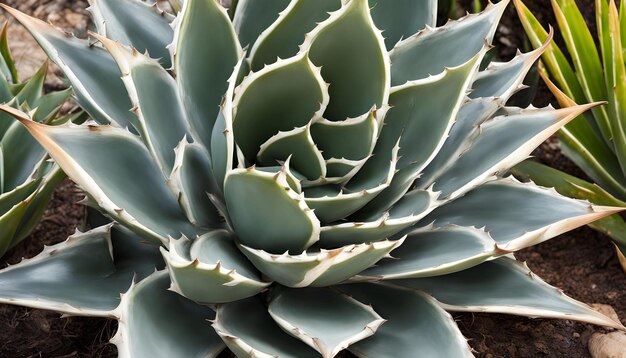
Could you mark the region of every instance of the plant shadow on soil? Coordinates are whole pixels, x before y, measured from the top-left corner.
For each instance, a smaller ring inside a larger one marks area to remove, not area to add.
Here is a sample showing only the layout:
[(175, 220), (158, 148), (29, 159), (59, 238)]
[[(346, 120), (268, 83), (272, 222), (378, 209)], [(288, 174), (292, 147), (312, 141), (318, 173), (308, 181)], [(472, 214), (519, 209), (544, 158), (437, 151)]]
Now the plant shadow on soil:
[[(626, 276), (621, 270), (609, 239), (585, 227), (568, 233), (547, 242), (519, 252), (516, 256), (527, 263), (532, 270), (549, 283), (562, 289), (567, 295), (587, 303), (599, 303), (611, 305), (622, 320), (626, 320)], [(115, 357), (118, 351), (109, 341), (116, 329), (116, 322), (105, 319), (75, 317), (61, 318), (58, 313), (0, 304), (0, 357)], [(565, 320), (539, 319), (493, 314), (452, 314), (478, 357), (589, 357), (586, 345), (590, 334), (602, 328)], [(71, 181), (67, 180), (58, 189), (46, 212), (43, 220), (30, 237), (10, 251), (0, 262), (0, 267), (19, 262), (22, 257), (32, 257), (41, 251), (44, 244), (49, 245), (65, 240), (81, 222), (85, 208), (75, 203), (82, 197)], [(495, 42), (500, 59), (507, 60), (514, 56), (516, 48), (524, 48), (523, 31), (517, 20), (514, 9), (511, 4), (503, 19)], [(560, 153), (554, 138), (541, 146), (534, 154), (545, 163), (578, 176), (585, 176)], [(527, 4), (544, 24), (555, 23), (547, 0), (526, 0)], [(541, 107), (550, 103), (552, 98), (544, 86), (539, 86), (534, 104)], [(63, 3), (66, 9), (84, 9), (83, 1), (55, 0), (42, 3)], [(593, 16), (593, 0), (577, 0), (588, 19)], [(469, 8), (470, 0), (461, 0), (463, 8)], [(221, 357), (232, 357), (231, 353), (225, 352)], [(18, 1), (0, 0), (10, 4)], [(350, 358), (349, 353), (339, 355)]]

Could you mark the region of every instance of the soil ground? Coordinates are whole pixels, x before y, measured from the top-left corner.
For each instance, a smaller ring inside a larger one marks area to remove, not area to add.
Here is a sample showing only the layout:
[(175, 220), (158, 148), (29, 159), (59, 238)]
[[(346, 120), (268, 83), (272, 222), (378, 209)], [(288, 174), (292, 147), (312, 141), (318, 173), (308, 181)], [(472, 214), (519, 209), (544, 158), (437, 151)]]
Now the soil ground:
[[(622, 320), (626, 322), (626, 276), (621, 270), (610, 241), (605, 237), (587, 228), (581, 228), (519, 253), (516, 257), (526, 261), (532, 270), (549, 283), (563, 289), (566, 294), (583, 302), (611, 305)], [(57, 313), (0, 304), (0, 357), (116, 357), (116, 348), (107, 342), (116, 330), (116, 323), (110, 320), (78, 317), (62, 318)], [(587, 342), (592, 332), (602, 330), (598, 327), (562, 320), (537, 319), (493, 314), (454, 314), (460, 327), (478, 357), (589, 357)], [(31, 257), (40, 252), (44, 244), (51, 244), (64, 240), (72, 233), (83, 217), (83, 209), (77, 202), (81, 197), (73, 184), (68, 179), (58, 189), (41, 223), (32, 235), (1, 259), (0, 267), (19, 262), (22, 257)], [(5, 3), (81, 35), (87, 27), (86, 0), (0, 0)], [(24, 77), (29, 77), (46, 57), (32, 42), (28, 34), (18, 26), (11, 25), (11, 44)], [(498, 54), (503, 61), (514, 56), (516, 47), (524, 49), (523, 33), (511, 5), (501, 23), (496, 41)], [(556, 140), (552, 139), (540, 147), (535, 154), (544, 162), (578, 176), (584, 175), (558, 151)], [(526, 0), (527, 4), (544, 24), (555, 23), (547, 0)], [(534, 105), (543, 106), (551, 102), (552, 98), (543, 86), (539, 86)], [(587, 16), (592, 21), (593, 0), (576, 0)], [(57, 75), (47, 84), (50, 89), (63, 86)], [(462, 0), (461, 5), (468, 9), (470, 0)]]

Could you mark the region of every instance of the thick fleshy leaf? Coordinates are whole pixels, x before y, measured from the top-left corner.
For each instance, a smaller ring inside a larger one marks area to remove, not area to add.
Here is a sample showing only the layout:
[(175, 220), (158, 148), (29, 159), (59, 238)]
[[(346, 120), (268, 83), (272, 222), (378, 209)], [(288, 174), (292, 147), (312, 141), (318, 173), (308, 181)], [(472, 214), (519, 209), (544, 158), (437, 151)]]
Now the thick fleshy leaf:
[(455, 123), (451, 129), (448, 137), (437, 154), (429, 164), (425, 167), (420, 176), (415, 182), (416, 188), (425, 189), (431, 186), (436, 178), (459, 157), (467, 150), (480, 134), (480, 124), (489, 119), (501, 108), (504, 106), (504, 101), (497, 98), (480, 98), (465, 102), (459, 111), (456, 118)]
[(451, 226), (435, 229), (431, 226), (418, 229), (408, 234), (403, 245), (393, 252), (393, 259), (380, 261), (376, 266), (365, 271), (360, 275), (386, 279), (391, 279), (434, 276), (456, 272), (479, 264), (494, 257), (509, 253), (508, 251), (500, 249), (486, 231), (472, 227)]
[(148, 238), (158, 240), (167, 246), (166, 236), (180, 237), (181, 233), (193, 237), (196, 231), (187, 220), (178, 205), (176, 198), (165, 182), (165, 178), (152, 158), (147, 149), (139, 139), (125, 130), (108, 126), (47, 126), (31, 121), (25, 114), (7, 106), (1, 106), (0, 109), (16, 117), (49, 153), (68, 175), (88, 193), (108, 215), (132, 229)]
[(347, 217), (360, 209), (376, 197), (382, 190), (388, 186), (387, 182), (376, 187), (358, 192), (346, 193), (341, 192), (320, 193), (321, 195), (312, 196), (311, 190), (305, 190), (305, 200), (308, 206), (314, 210), (316, 216), (323, 224), (330, 223), (343, 219)]
[(261, 1), (255, 0), (239, 0), (238, 2), (233, 21), (234, 27), (239, 37), (242, 46), (253, 46), (258, 36), (274, 22), (279, 17), (279, 13), (285, 9), (289, 4), (291, 0), (265, 0)]
[(140, 238), (122, 229), (108, 225), (83, 233), (77, 233), (64, 242), (47, 248), (37, 256), (0, 271), (0, 284), (2, 288), (0, 295), (0, 302), (58, 311), (74, 315), (114, 317), (116, 308), (120, 301), (120, 293), (125, 292), (131, 284), (134, 276), (141, 279), (162, 266), (157, 249), (142, 242)]
[(379, 326), (385, 322), (371, 307), (365, 305), (350, 297), (331, 289), (319, 288), (308, 288), (293, 290), (287, 289), (277, 293), (269, 305), (269, 313), (283, 330), (317, 350), (325, 358), (331, 358), (350, 345), (363, 339), (375, 334)]
[(286, 251), (301, 252), (319, 240), (320, 223), (302, 197), (290, 188), (285, 173), (281, 171), (274, 173), (264, 172), (252, 168), (248, 169), (236, 169), (228, 173), (224, 187), (224, 195), (229, 214), (241, 244), (254, 248), (261, 248), (272, 253), (282, 253)]
[(243, 56), (238, 62), (228, 81), (228, 88), (224, 96), (217, 119), (216, 120), (211, 137), (211, 146), (206, 148), (211, 153), (212, 171), (217, 185), (223, 192), (223, 188), (226, 175), (233, 168), (234, 160), (235, 144), (233, 132), (233, 105), (234, 91), (238, 74), (244, 60)]
[(439, 227), (451, 224), (466, 226), (485, 227), (486, 230), (502, 249), (513, 251), (542, 242), (562, 233), (622, 210), (614, 207), (593, 206), (587, 202), (571, 199), (560, 195), (554, 191), (528, 184), (519, 183), (511, 177), (487, 183), (471, 191), (460, 198), (438, 208), (422, 221), (425, 225), (432, 222)]
[(522, 82), (533, 65), (538, 60), (552, 40), (552, 32), (542, 46), (528, 53), (518, 53), (516, 57), (508, 62), (491, 62), (488, 67), (477, 75), (472, 84), (472, 91), (469, 96), (473, 99), (484, 97), (500, 97), (506, 102), (514, 93), (523, 88)]
[(547, 284), (537, 277), (524, 265), (513, 259), (504, 257), (494, 261), (487, 262), (470, 269), (447, 275), (425, 278), (393, 281), (396, 284), (427, 292), (440, 302), (444, 309), (455, 311), (484, 312), (502, 313), (535, 317), (555, 318), (582, 321), (615, 328), (624, 329), (622, 325), (599, 313), (584, 304), (570, 298), (557, 289)]
[(168, 182), (170, 186), (174, 191), (178, 198), (180, 204), (190, 222), (196, 225), (208, 228), (220, 228), (223, 224), (223, 220), (214, 205), (209, 198), (209, 194), (218, 195), (222, 190), (218, 187), (212, 172), (212, 168), (208, 153), (199, 143), (189, 143), (185, 138), (175, 150), (176, 154), (176, 159), (172, 173)]
[(170, 25), (171, 16), (156, 7), (139, 0), (90, 0), (91, 7), (89, 8), (100, 35), (133, 47), (142, 53), (148, 52), (152, 58), (158, 59), (161, 64), (167, 68), (171, 67), (171, 61), (169, 53), (166, 47), (172, 42), (173, 30)]
[(119, 356), (124, 358), (195, 357), (215, 357), (226, 347), (222, 341), (211, 328), (208, 320), (213, 318), (215, 314), (210, 308), (195, 303), (175, 293), (168, 290), (170, 282), (167, 272), (163, 271), (155, 273), (141, 282), (133, 286), (122, 297), (121, 303), (116, 312), (120, 323), (116, 334), (111, 341), (117, 346)]
[[(626, 207), (626, 203), (612, 196), (597, 185), (588, 182), (542, 164), (527, 160), (517, 165), (512, 171), (515, 176), (524, 180), (528, 179), (532, 180), (535, 184), (546, 187), (554, 187), (560, 194), (574, 198), (587, 200), (596, 205), (605, 205)], [(595, 221), (589, 224), (589, 226), (609, 236), (614, 240), (622, 245), (626, 245), (626, 223), (618, 213)]]
[(225, 230), (214, 230), (190, 242), (186, 242), (186, 238), (180, 239), (184, 242), (177, 242), (172, 239), (170, 243), (170, 249), (160, 248), (167, 263), (172, 283), (171, 290), (194, 301), (204, 304), (229, 302), (253, 296), (266, 289), (271, 284), (261, 281), (260, 275), (235, 245), (233, 236)]
[(311, 126), (308, 124), (289, 131), (280, 131), (261, 145), (257, 155), (258, 163), (262, 165), (274, 165), (283, 162), (289, 158), (293, 168), (310, 180), (315, 180), (326, 175), (326, 167), (324, 159), (321, 152), (316, 145), (311, 135)]
[(323, 247), (340, 247), (345, 245), (375, 242), (383, 240), (415, 224), (439, 205), (436, 199), (437, 193), (426, 190), (416, 190), (406, 194), (390, 211), (385, 213), (380, 217), (372, 221), (361, 222), (359, 221), (340, 223), (321, 227), (320, 244)]
[(262, 32), (252, 48), (250, 55), (251, 70), (256, 71), (260, 70), (264, 65), (268, 65), (277, 61), (277, 58), (286, 58), (291, 57), (297, 54), (299, 50), (299, 45), (303, 43), (306, 34), (315, 28), (317, 24), (328, 18), (330, 12), (340, 9), (341, 4), (341, 0), (318, 0), (314, 1), (304, 0), (296, 0), (290, 2), (286, 9), (282, 10), (278, 19)]
[(289, 336), (273, 321), (267, 310), (267, 306), (257, 297), (247, 299), (217, 306), (216, 318), (213, 324), (214, 329), (234, 354), (241, 357), (250, 356), (262, 358), (280, 357), (285, 358), (309, 358), (320, 357), (317, 352), (298, 340)]
[(350, 245), (341, 248), (308, 253), (304, 252), (300, 255), (294, 256), (286, 254), (279, 255), (253, 249), (243, 246), (243, 252), (258, 269), (273, 280), (287, 287), (328, 286), (342, 282), (370, 267), (387, 255), (393, 250), (402, 244), (402, 240), (396, 241), (382, 241), (370, 244)]
[(10, 190), (0, 194), (0, 215), (2, 215), (20, 202), (25, 200), (35, 192), (42, 181), (39, 179), (32, 179)]
[[(362, 218), (380, 215), (404, 195), (421, 171), (434, 157), (443, 145), (453, 124), (470, 83), (473, 73), (477, 71), (480, 61), (488, 48), (484, 48), (478, 54), (459, 67), (446, 70), (439, 75), (393, 88), (390, 98), (391, 108), (385, 118), (381, 133), (373, 156), (359, 173), (353, 179), (348, 186), (358, 185), (359, 181), (370, 176), (367, 172), (382, 164), (377, 164), (386, 157), (381, 154), (391, 150), (396, 142), (400, 145), (398, 168), (399, 172), (395, 174), (389, 188), (386, 189), (358, 213)], [(428, 137), (423, 135), (429, 133)]]
[(375, 26), (371, 17), (367, 0), (353, 0), (344, 5), (309, 33), (301, 47), (301, 51), (308, 54), (315, 65), (322, 67), (322, 75), (329, 84), (330, 101), (324, 113), (325, 117), (330, 120), (340, 120), (361, 115), (369, 110), (374, 106), (379, 107), (387, 103), (390, 83), (389, 66), (389, 58), (380, 31)]
[(441, 191), (441, 198), (455, 198), (498, 174), (502, 174), (506, 170), (525, 159), (536, 147), (568, 122), (596, 104), (583, 105), (556, 110), (550, 109), (515, 109), (482, 123), (480, 127), (481, 131), (478, 137), (467, 150), (440, 175), (434, 179), (434, 191)]
[[(14, 236), (11, 246), (14, 246), (23, 239), (27, 237), (30, 233), (38, 224), (51, 199), (55, 189), (66, 177), (65, 173), (57, 166), (47, 162), (39, 168), (40, 173), (36, 176), (43, 175), (43, 180), (39, 187), (37, 192), (31, 200), (29, 200), (29, 204), (23, 217), (19, 227)], [(47, 165), (53, 166), (46, 170)]]
[(469, 15), (457, 21), (452, 21), (441, 27), (433, 29), (427, 29), (398, 43), (390, 53), (391, 61), (391, 85), (400, 85), (406, 82), (420, 79), (440, 73), (447, 67), (455, 67), (465, 63), (477, 54), (484, 46), (486, 42), (491, 43), (499, 20), (509, 1), (505, 0), (494, 5), (490, 4), (482, 13)]
[(90, 46), (88, 41), (67, 36), (50, 25), (40, 20), (28, 16), (1, 3), (0, 5), (25, 26), (48, 55), (63, 71), (72, 84), (79, 104), (95, 119), (101, 123), (113, 122), (124, 128), (134, 128), (137, 123), (136, 115), (129, 111), (132, 106), (121, 78), (122, 75), (118, 67), (108, 53), (102, 49), (94, 46)]
[(183, 10), (178, 15), (174, 41), (172, 50), (180, 97), (183, 104), (196, 140), (200, 141), (208, 150), (212, 151), (211, 142), (213, 128), (219, 112), (219, 106), (228, 87), (227, 81), (230, 77), (236, 64), (241, 56), (242, 51), (226, 10), (219, 5), (217, 1), (209, 0), (189, 0), (184, 2)]
[(7, 41), (8, 33), (8, 21), (4, 22), (0, 35), (0, 70), (5, 80), (10, 80), (10, 82), (15, 83), (19, 82), (19, 77), (17, 69)]
[(379, 131), (377, 116), (377, 111), (374, 109), (364, 115), (342, 121), (331, 121), (324, 119), (316, 120), (311, 127), (311, 134), (314, 141), (327, 159), (334, 158), (342, 158), (350, 160), (360, 160), (369, 156), (373, 151)]
[(10, 248), (16, 233), (25, 214), (28, 207), (29, 202), (25, 200), (18, 203), (5, 212), (0, 212), (0, 228), (2, 228), (0, 235), (0, 255), (2, 255)]
[(12, 124), (0, 142), (2, 149), (5, 154), (3, 162), (4, 171), (3, 184), (4, 188), (14, 188), (26, 182), (36, 169), (38, 165), (45, 157), (45, 151), (21, 124), (14, 120)]
[(135, 51), (130, 51), (121, 45), (102, 36), (97, 36), (98, 40), (102, 42), (117, 63), (123, 75), (123, 80), (129, 94), (139, 121), (140, 131), (145, 134), (142, 138), (159, 164), (164, 175), (170, 175), (174, 163), (175, 156), (173, 150), (182, 138), (188, 134), (187, 121), (182, 105), (179, 99), (176, 82), (157, 62)]
[(320, 104), (323, 110), (328, 102), (328, 96), (327, 87), (320, 73), (320, 69), (314, 66), (305, 52), (291, 58), (279, 61), (247, 76), (235, 91), (233, 128), (235, 140), (248, 160), (254, 160), (262, 144), (280, 131), (289, 131), (296, 127), (302, 127), (309, 123), (320, 109)]
[(438, 305), (436, 301), (424, 293), (417, 291), (388, 285), (360, 284), (341, 285), (340, 289), (361, 302), (372, 306), (386, 321), (373, 336), (358, 342), (347, 349), (361, 357), (379, 357), (383, 358), (419, 356), (436, 358), (461, 357), (473, 357), (471, 349), (462, 335), (452, 317)]
[(387, 50), (391, 50), (397, 42), (414, 34), (428, 26), (433, 27), (436, 25), (438, 0), (422, 0), (418, 1), (412, 0), (369, 0), (372, 16), (377, 27), (382, 30)]

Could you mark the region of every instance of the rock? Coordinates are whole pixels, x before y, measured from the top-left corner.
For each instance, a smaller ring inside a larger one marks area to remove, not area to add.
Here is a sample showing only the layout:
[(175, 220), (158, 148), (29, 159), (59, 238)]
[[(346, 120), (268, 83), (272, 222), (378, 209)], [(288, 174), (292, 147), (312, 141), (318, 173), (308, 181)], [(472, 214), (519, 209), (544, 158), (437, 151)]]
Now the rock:
[[(593, 333), (588, 342), (588, 348), (590, 353), (593, 358), (626, 358), (626, 333), (621, 331), (615, 331), (608, 333)], [(591, 304), (592, 308), (597, 311), (616, 321), (621, 323), (619, 318), (612, 306), (603, 304)]]
[(603, 314), (617, 322), (621, 323), (619, 317), (613, 307), (609, 305), (595, 303), (597, 304), (591, 304), (590, 306), (596, 311)]
[(607, 334), (595, 333), (593, 334), (588, 343), (589, 352), (593, 358), (626, 358), (626, 333), (620, 331), (616, 331)]

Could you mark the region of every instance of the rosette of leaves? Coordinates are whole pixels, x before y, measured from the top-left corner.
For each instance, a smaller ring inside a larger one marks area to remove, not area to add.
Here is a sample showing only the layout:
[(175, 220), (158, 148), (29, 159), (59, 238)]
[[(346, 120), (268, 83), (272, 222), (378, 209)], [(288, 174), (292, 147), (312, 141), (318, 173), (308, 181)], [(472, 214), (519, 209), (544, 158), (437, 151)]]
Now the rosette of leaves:
[[(520, 164), (514, 171), (517, 176), (531, 179), (540, 185), (553, 187), (560, 193), (570, 197), (588, 200), (596, 204), (626, 207), (626, 68), (624, 64), (624, 47), (626, 35), (626, 13), (622, 2), (619, 12), (614, 0), (596, 0), (595, 8), (599, 48), (574, 0), (552, 0), (552, 6), (570, 58), (554, 43), (549, 45), (542, 57), (543, 68), (542, 77), (562, 107), (574, 106), (578, 103), (606, 101), (606, 106), (597, 107), (572, 121), (559, 131), (560, 146), (564, 154), (578, 166), (595, 184), (531, 161)], [(591, 227), (611, 237), (615, 243), (622, 266), (626, 271), (626, 223), (621, 215), (616, 214), (590, 224)], [(549, 34), (520, 0), (516, 0), (515, 4), (521, 21), (533, 46), (538, 48)]]
[(218, 355), (226, 346), (239, 357), (333, 357), (345, 348), (360, 356), (471, 357), (471, 350), (447, 311), (484, 311), (579, 320), (617, 328), (624, 327), (543, 282), (508, 254), (620, 210), (562, 197), (557, 192), (499, 176), (558, 129), (592, 105), (561, 109), (516, 108), (504, 106), (544, 48), (477, 71), (508, 1), (487, 7), (484, 12), (433, 29), (437, 1), (279, 1), (240, 1), (230, 14), (213, 0), (186, 0), (176, 17), (134, 0), (93, 0), (91, 10), (99, 30), (94, 42), (68, 37), (42, 22), (6, 7), (34, 36), (72, 82), (81, 105), (101, 124), (48, 127), (9, 107), (1, 107), (16, 117), (87, 194), (87, 201), (114, 222), (74, 236), (34, 258), (0, 272), (0, 301), (61, 311), (67, 314), (112, 317), (120, 322), (114, 341), (123, 357), (200, 357)]
[[(0, 256), (27, 236), (38, 223), (57, 185), (65, 176), (58, 166), (51, 162), (45, 150), (28, 132), (20, 123), (3, 112), (0, 116)], [(7, 25), (5, 22), (0, 35), (0, 102), (29, 112), (29, 116), (34, 122), (50, 125), (57, 125), (81, 114), (69, 115), (57, 118), (60, 108), (72, 93), (71, 89), (44, 94), (44, 83), (48, 68), (47, 61), (29, 80), (20, 82), (14, 61), (7, 42)]]

